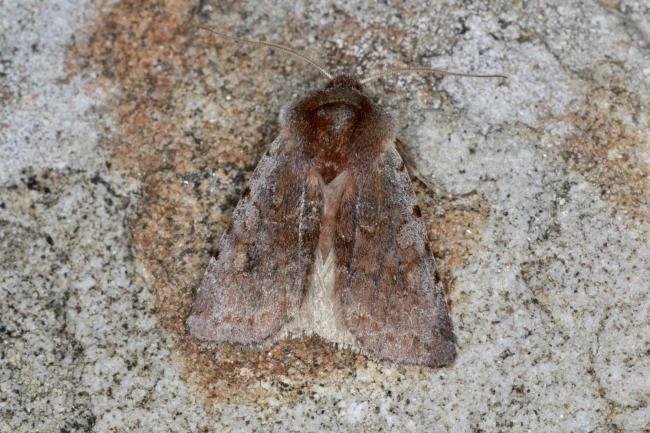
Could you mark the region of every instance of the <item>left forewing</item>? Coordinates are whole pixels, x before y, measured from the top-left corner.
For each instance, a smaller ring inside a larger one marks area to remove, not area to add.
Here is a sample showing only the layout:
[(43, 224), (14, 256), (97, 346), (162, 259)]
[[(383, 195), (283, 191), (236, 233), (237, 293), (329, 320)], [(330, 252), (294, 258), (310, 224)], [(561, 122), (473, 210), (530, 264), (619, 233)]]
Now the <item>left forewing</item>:
[(219, 254), (210, 262), (187, 322), (192, 335), (203, 341), (235, 343), (249, 345), (261, 343), (278, 332), (283, 325), (295, 316), (302, 301), (318, 238), (318, 226), (320, 218), (321, 198), (318, 183), (309, 181), (309, 161), (280, 137), (273, 147), (271, 154), (262, 158), (251, 179), (249, 186), (233, 213), (232, 220), (219, 242)]

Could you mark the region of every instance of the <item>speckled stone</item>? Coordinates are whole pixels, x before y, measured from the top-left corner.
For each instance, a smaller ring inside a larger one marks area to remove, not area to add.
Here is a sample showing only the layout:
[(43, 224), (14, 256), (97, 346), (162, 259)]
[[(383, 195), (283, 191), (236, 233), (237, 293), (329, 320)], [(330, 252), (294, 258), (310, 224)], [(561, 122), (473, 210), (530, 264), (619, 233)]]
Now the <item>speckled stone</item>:
[[(145, 1), (5, 1), (0, 8), (0, 400), (0, 432), (236, 431), (465, 432), (640, 432), (650, 430), (650, 241), (650, 119), (650, 7), (642, 1), (512, 3), (504, 1), (448, 2), (331, 2)], [(208, 259), (258, 158), (277, 132), (277, 117), (282, 105), (324, 82), (316, 70), (274, 50), (235, 44), (195, 29), (198, 22), (230, 33), (292, 45), (336, 73), (370, 74), (387, 66), (422, 64), (464, 71), (506, 73), (508, 81), (410, 76), (376, 81), (367, 90), (401, 119), (401, 138), (409, 145), (434, 190), (415, 186), (449, 298), (459, 346), (455, 365), (436, 370), (379, 363), (312, 338), (284, 341), (265, 353), (199, 345), (189, 337), (183, 323)]]

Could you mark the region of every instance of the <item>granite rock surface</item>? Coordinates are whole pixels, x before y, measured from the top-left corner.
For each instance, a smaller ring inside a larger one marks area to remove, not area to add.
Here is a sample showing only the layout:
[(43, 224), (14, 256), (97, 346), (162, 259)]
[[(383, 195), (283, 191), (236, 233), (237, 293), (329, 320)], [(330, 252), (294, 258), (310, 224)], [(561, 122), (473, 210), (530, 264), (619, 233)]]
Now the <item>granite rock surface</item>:
[[(9, 0), (0, 5), (0, 432), (242, 431), (459, 432), (641, 432), (650, 430), (650, 119), (650, 6), (645, 1), (531, 2), (485, 1), (317, 2)], [(380, 363), (313, 338), (284, 341), (266, 353), (202, 346), (188, 336), (184, 321), (203, 271), (255, 164), (278, 130), (277, 116), (283, 105), (325, 82), (316, 70), (276, 50), (233, 43), (196, 29), (198, 23), (227, 33), (291, 45), (334, 72), (364, 76), (391, 66), (425, 65), (478, 73), (506, 73), (508, 81), (428, 76), (386, 78), (367, 87), (377, 102), (398, 113), (401, 134), (433, 189), (414, 183), (445, 286), (458, 339), (458, 358), (451, 367), (436, 370)]]

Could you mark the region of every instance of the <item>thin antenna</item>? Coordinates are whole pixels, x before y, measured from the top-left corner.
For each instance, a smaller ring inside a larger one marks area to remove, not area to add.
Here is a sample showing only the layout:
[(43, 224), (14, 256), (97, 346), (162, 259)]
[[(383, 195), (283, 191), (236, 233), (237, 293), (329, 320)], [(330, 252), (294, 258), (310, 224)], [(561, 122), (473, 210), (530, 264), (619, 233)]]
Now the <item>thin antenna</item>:
[(208, 31), (220, 37), (243, 43), (255, 44), (275, 48), (293, 55), (308, 63), (316, 68), (330, 80), (334, 77), (322, 67), (313, 61), (292, 48), (269, 42), (253, 40), (235, 37), (227, 34), (222, 33), (208, 27), (199, 25), (198, 28)]
[(434, 68), (424, 67), (411, 67), (409, 68), (400, 68), (390, 69), (363, 79), (359, 82), (362, 84), (390, 75), (402, 73), (406, 73), (421, 72), (439, 74), (457, 76), (479, 78), (499, 78), (508, 79), (507, 76), (499, 74), (474, 74), (457, 72)]

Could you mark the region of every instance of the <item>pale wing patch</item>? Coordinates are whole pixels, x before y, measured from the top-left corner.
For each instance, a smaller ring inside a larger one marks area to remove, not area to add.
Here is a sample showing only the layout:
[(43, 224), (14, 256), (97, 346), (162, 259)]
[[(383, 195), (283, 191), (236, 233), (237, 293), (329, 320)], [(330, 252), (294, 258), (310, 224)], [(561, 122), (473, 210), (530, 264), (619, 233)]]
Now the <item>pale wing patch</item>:
[(359, 348), (355, 338), (344, 325), (340, 312), (340, 303), (334, 293), (336, 277), (336, 259), (334, 249), (331, 249), (326, 261), (322, 259), (320, 248), (316, 249), (313, 271), (310, 277), (308, 289), (301, 306), (293, 320), (285, 324), (271, 343), (287, 337), (294, 336), (317, 335), (332, 343), (358, 350)]

